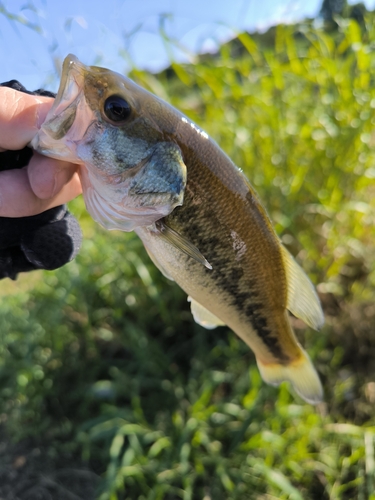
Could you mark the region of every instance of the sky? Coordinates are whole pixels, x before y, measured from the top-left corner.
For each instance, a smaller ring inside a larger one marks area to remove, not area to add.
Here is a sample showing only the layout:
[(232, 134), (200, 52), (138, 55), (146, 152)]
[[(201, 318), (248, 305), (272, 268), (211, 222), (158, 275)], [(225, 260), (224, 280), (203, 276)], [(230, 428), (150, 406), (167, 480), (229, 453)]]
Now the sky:
[[(292, 22), (317, 15), (323, 0), (90, 0), (21, 0), (0, 0), (0, 59), (2, 63), (0, 82), (16, 78), (30, 90), (43, 86), (51, 90), (57, 90), (58, 74), (63, 59), (69, 53), (74, 53), (83, 63), (101, 65), (124, 74), (130, 69), (129, 57), (138, 66), (155, 72), (169, 65), (170, 57), (160, 35), (161, 23), (168, 37), (177, 41), (185, 50), (173, 49), (173, 56), (178, 60), (188, 60), (193, 53), (215, 51), (219, 43), (231, 38), (239, 31), (264, 31), (270, 26), (282, 22)], [(1, 13), (3, 9), (38, 27), (39, 33), (28, 26), (15, 21), (11, 22)], [(375, 0), (365, 0), (365, 4), (370, 9), (375, 8)]]

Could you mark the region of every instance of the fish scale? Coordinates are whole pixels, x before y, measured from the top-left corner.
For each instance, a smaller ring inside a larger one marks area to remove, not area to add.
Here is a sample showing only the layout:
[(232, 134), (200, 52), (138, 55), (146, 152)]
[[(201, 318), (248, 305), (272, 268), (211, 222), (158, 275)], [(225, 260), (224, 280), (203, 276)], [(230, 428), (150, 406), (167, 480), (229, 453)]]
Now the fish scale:
[(314, 328), (319, 328), (323, 323), (323, 313), (314, 288), (305, 274), (281, 243), (274, 231), (270, 219), (246, 177), (208, 135), (179, 111), (125, 77), (104, 68), (85, 66), (70, 54), (64, 61), (60, 86), (55, 102), (31, 145), (42, 154), (78, 163), (85, 201), (88, 210), (97, 221), (109, 229), (134, 230), (142, 240), (152, 260), (167, 277), (176, 281), (188, 294), (194, 319), (207, 329), (226, 324), (254, 350), (260, 373), (265, 381), (276, 385), (287, 379), (306, 401), (317, 404), (323, 394), (319, 378), (307, 354), (297, 342), (288, 318), (288, 310)]
[[(184, 203), (182, 207), (177, 207), (166, 219), (166, 224), (171, 227), (191, 241), (202, 253), (213, 267), (212, 271), (206, 270), (202, 285), (207, 280), (211, 284), (205, 284), (205, 288), (217, 289), (227, 295), (226, 300), (230, 302), (239, 314), (244, 317), (243, 324), (250, 322), (251, 326), (258, 334), (275, 359), (284, 362), (289, 361), (290, 357), (284, 352), (277, 338), (273, 333), (272, 323), (266, 311), (261, 298), (261, 291), (257, 291), (254, 266), (244, 266), (237, 262), (229, 234), (230, 230), (235, 229), (246, 237), (249, 252), (253, 254), (258, 252), (257, 245), (259, 238), (254, 238), (248, 241), (252, 234), (257, 234), (252, 227), (255, 218), (241, 206), (242, 219), (236, 217), (238, 201), (242, 202), (233, 190), (228, 189), (223, 183), (218, 183), (220, 190), (225, 192), (218, 195), (212, 182), (207, 181), (206, 177), (213, 177), (211, 173), (204, 164), (196, 159), (191, 164), (188, 154), (183, 155), (189, 171)], [(277, 293), (278, 305), (282, 315), (286, 305), (286, 287), (281, 281), (286, 279), (282, 265), (280, 251), (279, 256), (279, 286), (284, 290), (284, 294)], [(217, 203), (207, 204), (194, 204), (194, 193), (199, 198), (213, 198)], [(193, 280), (196, 284), (202, 271), (199, 266)], [(191, 291), (186, 289), (186, 285), (176, 277), (177, 282), (191, 295)], [(228, 172), (229, 165), (224, 163), (223, 167), (224, 175)], [(256, 204), (252, 201), (246, 200), (250, 208)], [(271, 239), (266, 239), (262, 244), (273, 243)], [(203, 195), (201, 186), (207, 186)], [(227, 182), (230, 181), (230, 177), (225, 175)], [(294, 355), (298, 358), (299, 350)], [(198, 170), (200, 175), (194, 175)], [(276, 251), (278, 247), (273, 245)], [(220, 311), (216, 314), (220, 317)], [(259, 249), (268, 253), (267, 250)], [(232, 278), (234, 271), (235, 279)], [(224, 204), (221, 199), (225, 200)]]

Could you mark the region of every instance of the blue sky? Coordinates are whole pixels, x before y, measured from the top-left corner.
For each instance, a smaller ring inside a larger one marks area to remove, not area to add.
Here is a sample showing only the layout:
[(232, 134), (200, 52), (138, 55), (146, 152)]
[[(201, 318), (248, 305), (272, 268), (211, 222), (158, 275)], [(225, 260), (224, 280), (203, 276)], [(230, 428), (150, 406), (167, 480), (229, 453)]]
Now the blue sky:
[[(57, 86), (57, 73), (55, 69), (70, 51), (87, 64), (97, 63), (122, 73), (129, 67), (123, 52), (125, 47), (137, 65), (155, 71), (167, 65), (169, 59), (158, 32), (161, 14), (168, 14), (165, 23), (167, 35), (176, 39), (191, 52), (214, 50), (218, 42), (230, 39), (237, 30), (265, 30), (269, 25), (315, 16), (320, 8), (322, 0), (93, 0), (37, 0), (26, 3), (18, 0), (3, 0), (0, 4), (7, 10), (39, 26), (42, 34), (15, 22), (10, 22), (0, 13), (0, 58), (2, 65), (0, 81), (16, 78), (31, 90), (42, 85), (54, 90)], [(175, 57), (182, 59), (188, 57), (186, 53), (175, 51)], [(366, 0), (368, 8), (374, 8), (375, 0)]]

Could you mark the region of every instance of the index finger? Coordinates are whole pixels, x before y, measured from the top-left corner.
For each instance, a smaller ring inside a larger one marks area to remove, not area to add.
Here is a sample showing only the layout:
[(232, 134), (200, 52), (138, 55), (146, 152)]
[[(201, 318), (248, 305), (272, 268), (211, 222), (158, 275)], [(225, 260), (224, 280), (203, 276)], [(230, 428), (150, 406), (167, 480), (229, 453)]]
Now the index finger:
[(38, 131), (53, 103), (53, 99), (48, 97), (35, 96), (19, 92), (15, 90), (5, 87), (0, 87), (0, 150), (16, 150), (21, 149), (29, 143)]

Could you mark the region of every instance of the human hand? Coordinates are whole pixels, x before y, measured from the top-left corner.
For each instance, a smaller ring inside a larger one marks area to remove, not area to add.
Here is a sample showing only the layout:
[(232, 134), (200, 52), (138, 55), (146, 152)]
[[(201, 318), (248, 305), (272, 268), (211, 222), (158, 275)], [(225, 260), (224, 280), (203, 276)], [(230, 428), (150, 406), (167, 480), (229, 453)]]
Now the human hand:
[(34, 153), (27, 145), (36, 133), (52, 104), (54, 95), (48, 91), (40, 90), (30, 93), (18, 82), (13, 80), (0, 85), (0, 279), (7, 277), (15, 280), (18, 273), (39, 269), (47, 269), (52, 270), (62, 266), (74, 258), (79, 250), (82, 236), (78, 222), (66, 209), (66, 205), (60, 205), (80, 194), (81, 188), (75, 165), (66, 162), (54, 160)]
[[(81, 193), (81, 186), (77, 172), (77, 165), (70, 163), (46, 157), (34, 152), (28, 165), (21, 169), (0, 171), (0, 217), (21, 217), (34, 215), (69, 201)], [(0, 87), (0, 151), (11, 150), (21, 150), (28, 144), (35, 135), (43, 122), (53, 102), (52, 98), (22, 93), (7, 87)]]

